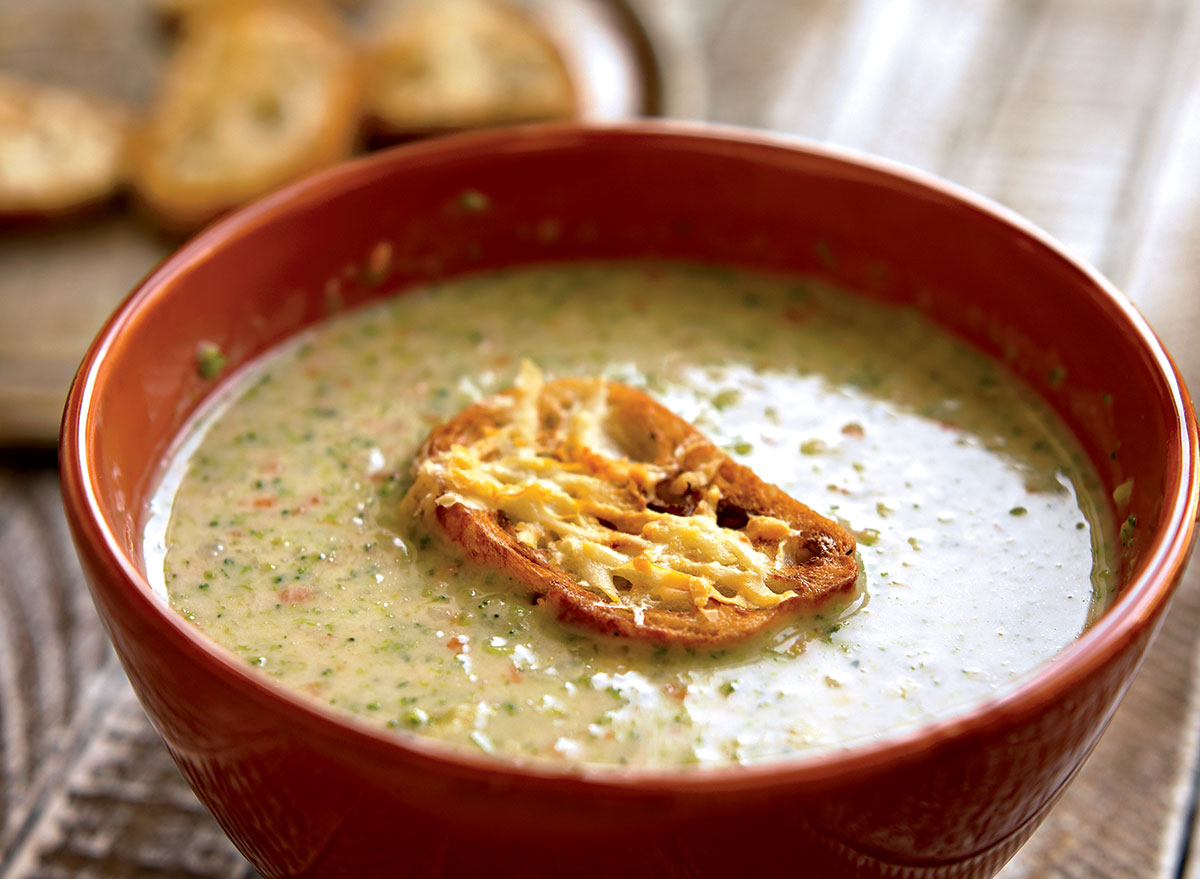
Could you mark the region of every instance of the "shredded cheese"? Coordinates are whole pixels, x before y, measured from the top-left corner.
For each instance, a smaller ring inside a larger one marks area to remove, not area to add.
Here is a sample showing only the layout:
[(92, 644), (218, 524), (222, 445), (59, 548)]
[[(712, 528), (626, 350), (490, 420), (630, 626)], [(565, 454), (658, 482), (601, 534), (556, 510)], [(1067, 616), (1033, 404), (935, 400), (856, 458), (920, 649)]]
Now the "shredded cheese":
[[(720, 492), (705, 473), (685, 472), (674, 478), (673, 489), (700, 488), (701, 498), (689, 516), (648, 509), (645, 498), (654, 496), (654, 487), (670, 475), (662, 466), (628, 459), (606, 427), (608, 412), (606, 383), (596, 379), (548, 427), (539, 408), (545, 381), (535, 365), (523, 363), (511, 396), (498, 405), (512, 407), (503, 423), (468, 445), (458, 444), (421, 462), (407, 503), (413, 515), (430, 515), (436, 508), (460, 504), (470, 509), (503, 512), (516, 539), (593, 591), (639, 612), (650, 607), (679, 610), (702, 609), (711, 601), (752, 609), (769, 609), (796, 593), (771, 588), (773, 562), (793, 533), (787, 522), (768, 516), (751, 516), (744, 530), (721, 527), (716, 518)], [(750, 537), (775, 544), (770, 554), (755, 546)]]

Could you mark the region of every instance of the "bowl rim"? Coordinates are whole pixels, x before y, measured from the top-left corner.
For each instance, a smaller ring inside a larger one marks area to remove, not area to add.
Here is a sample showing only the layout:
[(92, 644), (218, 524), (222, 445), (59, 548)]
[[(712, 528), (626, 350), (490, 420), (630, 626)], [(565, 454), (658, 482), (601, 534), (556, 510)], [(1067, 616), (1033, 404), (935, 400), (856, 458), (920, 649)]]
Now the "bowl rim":
[[(1184, 381), (1162, 344), (1135, 306), (1092, 266), (1032, 222), (988, 198), (928, 172), (861, 151), (788, 134), (709, 123), (640, 120), (623, 122), (541, 123), (462, 133), (413, 143), (350, 160), (292, 184), (221, 219), (168, 256), (139, 283), (105, 323), (83, 358), (66, 402), (58, 445), (64, 506), (77, 537), (108, 568), (120, 573), (119, 599), (147, 623), (170, 634), (183, 651), (210, 664), (235, 686), (270, 706), (300, 736), (339, 740), (361, 760), (406, 758), (456, 775), (531, 784), (581, 786), (585, 790), (698, 796), (831, 782), (910, 762), (943, 744), (977, 735), (1055, 703), (1139, 637), (1169, 599), (1189, 556), (1200, 502), (1196, 419)], [(1173, 408), (1175, 456), (1167, 464), (1167, 482), (1179, 485), (1141, 562), (1141, 572), (1125, 586), (1116, 605), (1079, 637), (996, 695), (928, 721), (846, 743), (745, 764), (649, 767), (521, 761), (473, 752), (416, 734), (383, 730), (289, 690), (255, 671), (165, 606), (109, 527), (99, 503), (88, 447), (93, 428), (99, 369), (124, 328), (179, 276), (233, 240), (378, 168), (432, 157), (477, 156), (490, 152), (559, 149), (597, 140), (624, 138), (726, 147), (744, 157), (799, 152), (829, 163), (868, 171), (874, 179), (896, 178), (999, 221), (1019, 237), (1066, 263), (1089, 282), (1116, 319), (1124, 322), (1155, 366)]]

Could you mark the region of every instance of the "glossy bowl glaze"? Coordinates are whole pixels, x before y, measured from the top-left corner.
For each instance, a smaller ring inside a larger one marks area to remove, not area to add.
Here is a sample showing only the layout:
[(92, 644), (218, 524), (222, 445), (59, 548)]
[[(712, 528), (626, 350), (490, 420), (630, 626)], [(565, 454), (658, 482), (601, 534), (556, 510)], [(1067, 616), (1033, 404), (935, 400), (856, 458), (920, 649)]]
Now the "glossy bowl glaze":
[[(978, 197), (914, 171), (831, 148), (722, 129), (635, 123), (624, 127), (539, 126), (466, 135), (409, 146), (336, 168), (256, 204), (203, 233), (153, 272), (108, 322), (82, 363), (65, 414), (60, 450), (66, 510), (98, 609), (145, 708), (189, 782), (242, 852), (267, 876), (645, 876), (980, 877), (992, 875), (1033, 831), (1095, 745), (1159, 624), (1190, 548), (1197, 507), (1196, 423), (1182, 382), (1152, 332), (1128, 302), (1098, 275), (1030, 225)], [(197, 342), (216, 342), (235, 367), (328, 313), (425, 280), (522, 262), (642, 257), (680, 258), (800, 272), (917, 309), (1002, 360), (1050, 401), (1079, 436), (1110, 491), (1125, 485), (1117, 515), (1138, 522), (1124, 555), (1121, 599), (1086, 635), (1000, 697), (930, 724), (844, 750), (743, 767), (651, 770), (522, 767), (388, 735), (288, 693), (206, 639), (152, 595), (142, 570), (141, 541), (148, 496), (181, 427), (215, 384), (196, 373)]]

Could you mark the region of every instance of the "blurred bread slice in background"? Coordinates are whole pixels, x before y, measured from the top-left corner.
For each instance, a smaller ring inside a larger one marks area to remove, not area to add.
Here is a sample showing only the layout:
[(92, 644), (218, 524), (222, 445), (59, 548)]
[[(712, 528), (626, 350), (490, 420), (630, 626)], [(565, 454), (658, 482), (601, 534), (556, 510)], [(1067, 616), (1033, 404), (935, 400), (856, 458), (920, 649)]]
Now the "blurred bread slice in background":
[(558, 49), (530, 15), (501, 0), (392, 0), (375, 11), (367, 59), (367, 106), (378, 134), (399, 136), (486, 125), (574, 116), (577, 106), (575, 91)]
[[(173, 26), (179, 23), (183, 17), (207, 7), (211, 7), (226, 0), (146, 0), (151, 8), (168, 24)], [(327, 0), (334, 6), (352, 10), (361, 5), (366, 0)]]
[(323, 5), (305, 0), (212, 0), (185, 17), (180, 41), (168, 64), (156, 102), (130, 144), (130, 178), (136, 194), (149, 213), (171, 230), (187, 231), (244, 202), (348, 155), (356, 143), (361, 109), (361, 75), (356, 52), (339, 18)]
[(118, 187), (128, 123), (127, 111), (115, 103), (67, 89), (0, 75), (0, 216), (28, 218), (67, 214), (108, 199)]

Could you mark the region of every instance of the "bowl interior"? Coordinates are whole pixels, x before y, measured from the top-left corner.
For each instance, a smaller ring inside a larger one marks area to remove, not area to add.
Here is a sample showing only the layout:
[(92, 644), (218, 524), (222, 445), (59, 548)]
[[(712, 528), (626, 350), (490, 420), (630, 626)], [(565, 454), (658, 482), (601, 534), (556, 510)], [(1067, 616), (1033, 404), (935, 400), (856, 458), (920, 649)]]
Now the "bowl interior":
[(215, 343), (226, 357), (226, 373), (327, 314), (423, 281), (526, 262), (644, 258), (694, 260), (800, 273), (891, 302), (908, 304), (1002, 361), (1050, 402), (1078, 436), (1111, 494), (1118, 518), (1137, 522), (1123, 556), (1122, 583), (1138, 579), (1177, 539), (1193, 484), (1188, 402), (1169, 362), (1139, 315), (1101, 280), (1022, 221), (928, 177), (821, 148), (752, 137), (644, 125), (617, 129), (547, 126), (462, 136), (410, 146), (335, 169), (271, 197), (201, 235), (153, 273), (104, 329), (85, 365), (77, 452), (84, 460), (98, 512), (126, 561), (140, 567), (146, 506), (165, 458), (192, 412), (220, 383), (197, 370), (198, 347)]

